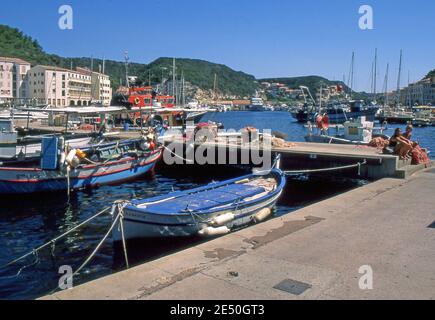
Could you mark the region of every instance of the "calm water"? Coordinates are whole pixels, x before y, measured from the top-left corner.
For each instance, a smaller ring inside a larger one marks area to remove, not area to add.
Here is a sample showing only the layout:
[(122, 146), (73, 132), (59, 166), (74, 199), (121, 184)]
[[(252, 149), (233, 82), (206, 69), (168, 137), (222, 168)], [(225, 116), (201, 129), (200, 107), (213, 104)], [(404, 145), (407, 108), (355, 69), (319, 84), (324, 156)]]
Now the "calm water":
[[(239, 175), (244, 172), (227, 169), (213, 172), (200, 170), (195, 172), (171, 170), (163, 170), (156, 168), (155, 172), (139, 180), (116, 186), (106, 186), (90, 191), (73, 194), (69, 200), (64, 192), (44, 195), (20, 197), (0, 197), (0, 266), (59, 235), (109, 205), (115, 200), (148, 197), (174, 190), (186, 189), (207, 183), (213, 180), (221, 180)], [(21, 299), (34, 298), (50, 292), (57, 287), (59, 275), (58, 268), (62, 265), (71, 265), (75, 270), (92, 251), (110, 226), (111, 219), (107, 214), (96, 219), (90, 224), (58, 242), (54, 248), (48, 248), (40, 252), (36, 260), (33, 256), (21, 263), (0, 270), (0, 299)], [(308, 204), (356, 187), (365, 183), (364, 181), (346, 180), (316, 180), (296, 179), (289, 180), (285, 191), (277, 207), (275, 215), (282, 215)], [(304, 128), (293, 121), (288, 113), (276, 112), (229, 112), (216, 114), (206, 115), (203, 120), (213, 120), (223, 122), (226, 128), (237, 129), (249, 125), (259, 128), (271, 128), (288, 134), (289, 140), (303, 141)], [(128, 243), (129, 256), (132, 266), (196, 244), (202, 240), (195, 238), (183, 239), (185, 240), (139, 241)], [(94, 259), (75, 280), (75, 284), (91, 280), (124, 268), (122, 250), (114, 246), (109, 238)], [(433, 139), (426, 138), (435, 132), (433, 128), (417, 129), (414, 136), (429, 147), (435, 148)], [(19, 275), (15, 276), (20, 269), (26, 266)]]

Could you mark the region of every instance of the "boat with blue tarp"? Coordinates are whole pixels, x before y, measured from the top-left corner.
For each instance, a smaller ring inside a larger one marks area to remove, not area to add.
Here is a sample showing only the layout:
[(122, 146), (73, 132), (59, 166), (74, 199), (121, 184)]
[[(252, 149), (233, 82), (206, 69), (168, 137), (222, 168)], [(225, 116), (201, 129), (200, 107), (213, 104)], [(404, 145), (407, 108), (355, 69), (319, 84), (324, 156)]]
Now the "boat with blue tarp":
[[(201, 187), (183, 191), (175, 191), (168, 194), (150, 198), (134, 200), (121, 206), (123, 218), (123, 231), (116, 227), (113, 231), (113, 237), (116, 242), (122, 240), (122, 232), (125, 239), (172, 237), (181, 237), (198, 235), (211, 236), (228, 233), (233, 229), (255, 222), (259, 222), (271, 215), (273, 207), (282, 193), (286, 183), (282, 170), (276, 169), (255, 173), (220, 182), (214, 182)], [(116, 211), (112, 211), (113, 217), (117, 216)]]

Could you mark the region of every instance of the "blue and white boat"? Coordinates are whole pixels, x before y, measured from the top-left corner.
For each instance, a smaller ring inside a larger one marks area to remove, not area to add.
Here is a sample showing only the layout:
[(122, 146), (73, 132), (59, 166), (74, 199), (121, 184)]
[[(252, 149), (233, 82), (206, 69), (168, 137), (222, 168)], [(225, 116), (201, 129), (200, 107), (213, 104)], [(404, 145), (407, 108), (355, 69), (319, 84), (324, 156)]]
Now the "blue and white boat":
[[(276, 169), (265, 172), (252, 174), (225, 181), (211, 183), (205, 186), (185, 191), (177, 191), (164, 195), (146, 199), (134, 200), (122, 206), (124, 239), (195, 236), (193, 235), (213, 236), (228, 233), (233, 229), (254, 222), (260, 222), (269, 216), (273, 207), (283, 191), (286, 180), (281, 170)], [(113, 232), (114, 241), (122, 241), (122, 230), (115, 228)], [(117, 217), (117, 211), (113, 210), (113, 220)]]
[(59, 147), (59, 137), (48, 137), (42, 139), (42, 153), (40, 166), (24, 167), (4, 166), (0, 167), (0, 194), (25, 194), (65, 190), (77, 190), (122, 182), (139, 177), (152, 169), (162, 153), (162, 147), (150, 150), (144, 141), (132, 140), (118, 143), (104, 147), (97, 147), (93, 150), (89, 149), (86, 153), (82, 150), (72, 149), (67, 153), (59, 151), (64, 149)]

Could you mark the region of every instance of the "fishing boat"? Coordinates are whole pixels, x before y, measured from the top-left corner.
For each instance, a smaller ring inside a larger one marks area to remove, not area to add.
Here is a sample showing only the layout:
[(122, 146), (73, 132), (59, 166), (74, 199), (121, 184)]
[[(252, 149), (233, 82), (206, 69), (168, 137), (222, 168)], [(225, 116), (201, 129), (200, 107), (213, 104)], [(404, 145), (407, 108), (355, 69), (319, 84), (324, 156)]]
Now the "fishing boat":
[[(146, 199), (134, 200), (122, 207), (124, 239), (168, 237), (181, 237), (198, 235), (211, 236), (228, 233), (235, 228), (246, 225), (252, 222), (260, 222), (269, 216), (273, 207), (283, 191), (286, 181), (282, 171), (278, 169), (274, 169), (264, 172), (259, 172), (229, 180), (211, 183), (205, 186), (184, 191), (177, 191), (164, 195)], [(114, 241), (122, 241), (122, 230), (115, 228), (113, 232)], [(113, 219), (116, 219), (116, 211), (113, 211)]]
[[(0, 159), (1, 163), (11, 163), (39, 161), (41, 152), (41, 141), (43, 137), (55, 136), (53, 134), (47, 135), (18, 137), (18, 132), (15, 130), (12, 119), (0, 119)], [(73, 135), (65, 137), (65, 143), (72, 148), (86, 149), (94, 145), (97, 145), (101, 143), (103, 138), (96, 136), (82, 136), (78, 135), (75, 139)]]
[(65, 190), (78, 190), (108, 184), (118, 183), (125, 180), (133, 179), (144, 174), (153, 168), (162, 153), (162, 147), (152, 148), (151, 144), (146, 141), (139, 139), (121, 142), (108, 146), (87, 150), (87, 152), (77, 149), (68, 150), (60, 137), (44, 137), (42, 141), (42, 153), (40, 166), (25, 167), (5, 166), (0, 167), (0, 194), (27, 194), (32, 193)]
[(373, 121), (367, 121), (365, 117), (361, 117), (347, 121), (342, 125), (331, 125), (330, 127), (326, 116), (322, 117), (320, 116), (316, 123), (319, 132), (314, 132), (312, 124), (307, 124), (308, 133), (305, 137), (305, 141), (309, 142), (335, 144), (346, 144), (369, 145), (372, 139), (378, 137), (382, 137), (386, 139), (390, 138), (383, 133), (387, 128), (385, 127), (375, 128)]

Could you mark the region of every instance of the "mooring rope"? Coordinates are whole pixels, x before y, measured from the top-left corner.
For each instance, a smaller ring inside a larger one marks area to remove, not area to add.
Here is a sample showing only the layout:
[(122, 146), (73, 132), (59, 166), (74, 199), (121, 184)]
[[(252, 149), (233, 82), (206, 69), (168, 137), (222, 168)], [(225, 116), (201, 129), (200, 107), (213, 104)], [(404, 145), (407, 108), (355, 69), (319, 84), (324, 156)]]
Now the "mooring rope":
[(114, 228), (117, 224), (119, 219), (119, 225), (121, 229), (121, 235), (123, 246), (125, 259), (127, 268), (129, 268), (129, 264), (128, 259), (126, 243), (125, 238), (123, 221), (124, 217), (123, 210), (125, 206), (130, 202), (122, 200), (115, 202), (112, 207), (111, 214), (113, 216), (116, 210), (118, 211), (116, 216), (113, 220), (112, 224), (107, 232), (99, 243), (93, 251), (77, 270), (71, 275), (74, 276), (80, 272), (93, 258), (98, 251), (111, 233)]
[(323, 172), (336, 171), (359, 167), (358, 168), (358, 175), (362, 174), (361, 173), (361, 166), (367, 164), (366, 160), (362, 161), (364, 162), (359, 162), (355, 164), (343, 166), (327, 168), (314, 169), (298, 170), (287, 170), (282, 172), (286, 175), (294, 175), (303, 174), (316, 173)]
[(165, 146), (163, 144), (164, 149), (165, 149), (173, 155), (178, 158), (182, 160), (187, 162), (188, 163), (194, 163), (194, 161), (189, 159), (183, 158), (185, 157), (179, 156), (179, 155), (175, 153), (171, 150)]
[(34, 256), (38, 252), (46, 247), (51, 245), (53, 250), (55, 242), (56, 242), (61, 239), (88, 223), (97, 217), (108, 211), (112, 207), (106, 207), (106, 208), (89, 218), (84, 221), (61, 235), (40, 246), (25, 254), (19, 257), (0, 267), (0, 269), (1, 269), (5, 268), (22, 260), (33, 254)]
[[(80, 266), (73, 274), (72, 276), (74, 276), (80, 272), (92, 259), (106, 240), (111, 233), (113, 229), (118, 222), (119, 219), (121, 215), (118, 212), (118, 214), (114, 220), (113, 220), (112, 224), (107, 232), (97, 246), (84, 262)], [(115, 204), (112, 208), (112, 213), (114, 213), (114, 211), (116, 208)]]

